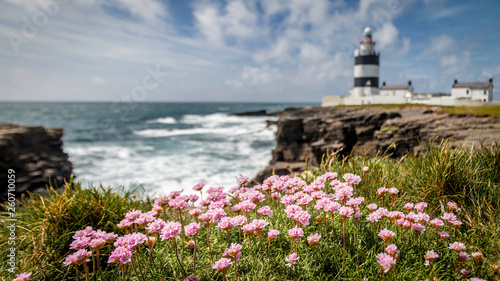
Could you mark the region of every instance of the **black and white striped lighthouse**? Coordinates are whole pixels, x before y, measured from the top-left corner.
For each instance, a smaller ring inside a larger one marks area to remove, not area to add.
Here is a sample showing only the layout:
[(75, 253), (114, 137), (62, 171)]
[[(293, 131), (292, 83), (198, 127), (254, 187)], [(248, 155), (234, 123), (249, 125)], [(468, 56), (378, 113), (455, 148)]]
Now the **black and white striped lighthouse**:
[(372, 30), (367, 26), (364, 30), (364, 39), (360, 43), (360, 49), (356, 49), (354, 54), (355, 58), (354, 73), (354, 88), (352, 93), (352, 97), (365, 97), (379, 94), (379, 54), (376, 54), (374, 49), (375, 43), (372, 39)]

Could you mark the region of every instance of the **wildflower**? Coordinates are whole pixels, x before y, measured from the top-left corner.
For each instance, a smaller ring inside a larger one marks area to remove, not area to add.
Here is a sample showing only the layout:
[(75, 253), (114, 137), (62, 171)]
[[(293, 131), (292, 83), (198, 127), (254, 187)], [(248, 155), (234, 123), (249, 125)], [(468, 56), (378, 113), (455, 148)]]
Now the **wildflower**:
[(384, 253), (379, 253), (376, 258), (379, 264), (385, 273), (387, 273), (392, 270), (393, 266), (394, 268), (396, 264), (396, 260), (393, 257), (389, 255)]
[(375, 212), (378, 208), (378, 206), (376, 204), (372, 203), (368, 205), (367, 206), (367, 207), (370, 212), (371, 213)]
[(160, 233), (163, 228), (165, 227), (166, 223), (161, 219), (156, 219), (156, 220), (151, 222), (147, 225), (145, 229), (149, 232), (148, 233), (154, 234), (155, 233)]
[(470, 277), (469, 281), (486, 281), (486, 280), (475, 277), (471, 278)]
[(421, 203), (417, 203), (415, 206), (415, 208), (419, 214), (420, 213), (424, 211), (423, 210), (429, 205), (425, 202), (419, 202)]
[(68, 256), (63, 263), (65, 266), (74, 265), (78, 265), (91, 260), (89, 259), (92, 254), (92, 252), (84, 249), (81, 249), (76, 252)]
[(291, 266), (296, 264), (296, 261), (300, 258), (297, 255), (297, 253), (294, 253), (290, 254), (288, 258), (285, 259), (286, 263), (287, 262), (286, 266), (291, 267)]
[(117, 263), (126, 264), (130, 262), (131, 260), (132, 255), (132, 251), (130, 248), (122, 246), (118, 246), (120, 247), (115, 248), (111, 254), (108, 260), (108, 263)]
[(439, 234), (442, 241), (447, 240), (445, 239), (449, 238), (450, 235), (446, 232), (442, 231), (444, 232), (438, 232), (438, 234)]
[(303, 237), (304, 233), (301, 227), (295, 227), (289, 230), (288, 231), (289, 236), (292, 240), (295, 239), (302, 237)]
[(235, 226), (240, 226), (240, 227), (245, 224), (247, 223), (247, 218), (244, 216), (239, 215), (237, 216), (232, 218), (232, 224)]
[(272, 217), (272, 215), (271, 210), (269, 206), (264, 206), (262, 207), (258, 210), (257, 211), (261, 216), (266, 217)]
[(452, 222), (457, 220), (457, 218), (455, 214), (451, 213), (444, 213), (442, 217), (443, 220), (449, 222), (447, 223), (452, 223)]
[(302, 210), (298, 210), (294, 215), (294, 218), (297, 223), (302, 226), (303, 225), (309, 225), (309, 221), (311, 216), (310, 215), (307, 211)]
[(83, 248), (89, 247), (88, 246), (90, 242), (90, 237), (80, 237), (76, 239), (70, 244), (70, 249), (78, 250), (81, 249), (85, 249)]
[(243, 253), (241, 253), (242, 245), (232, 243), (230, 247), (226, 248), (226, 249), (223, 253), (223, 257), (229, 258), (233, 261), (238, 261)]
[(399, 192), (397, 188), (393, 187), (394, 188), (389, 188), (388, 191), (389, 194), (393, 195), (393, 196), (398, 194), (398, 192)]
[(98, 239), (93, 239), (89, 244), (90, 247), (97, 250), (103, 248), (107, 241), (102, 238), (96, 238)]
[(475, 252), (471, 253), (472, 258), (477, 261), (482, 261), (484, 257), (482, 253), (480, 252)]
[(340, 216), (341, 216), (343, 220), (344, 220), (349, 217), (351, 217), (354, 213), (354, 209), (350, 207), (340, 207), (338, 211)]
[(451, 201), (447, 203), (447, 208), (448, 206), (449, 211), (453, 213), (455, 210), (460, 211), (460, 209), (459, 209), (457, 204), (454, 202)]
[(250, 223), (251, 224), (247, 224), (242, 227), (243, 232), (247, 235), (251, 235), (254, 234), (254, 224)]
[(218, 222), (217, 227), (224, 230), (228, 230), (234, 226), (232, 222), (232, 218), (230, 217), (224, 217)]
[(459, 252), (458, 254), (458, 258), (460, 262), (469, 261), (470, 259), (469, 255), (465, 252)]
[(357, 185), (361, 181), (361, 177), (357, 175), (349, 173), (345, 173), (347, 174), (344, 174), (343, 179), (350, 185)]
[(380, 187), (382, 188), (378, 188), (377, 191), (380, 196), (384, 196), (388, 191), (389, 190), (385, 187)]
[(171, 222), (167, 222), (161, 232), (161, 237), (163, 242), (163, 240), (172, 239), (176, 239), (179, 234), (180, 234), (182, 229), (182, 225), (178, 222), (174, 221), (169, 221)]
[(419, 223), (415, 223), (411, 225), (411, 228), (418, 233), (421, 234), (424, 232), (425, 232), (426, 228), (425, 226)]
[(193, 275), (188, 276), (185, 280), (184, 278), (184, 281), (199, 281), (201, 280), (197, 277)]
[(363, 172), (367, 173), (369, 171), (369, 167), (365, 166), (362, 168)]
[(465, 279), (470, 273), (471, 272), (466, 269), (461, 269), (460, 272)]
[(321, 235), (320, 235), (316, 233), (317, 234), (312, 234), (307, 237), (308, 243), (308, 244), (312, 246), (316, 246), (318, 244), (321, 237)]
[(285, 208), (285, 212), (287, 216), (287, 218), (294, 218), (295, 213), (300, 210), (303, 210), (302, 207), (301, 207), (297, 205), (289, 205)]
[(200, 216), (201, 212), (201, 210), (197, 208), (191, 210), (187, 213), (191, 216), (195, 218), (198, 218)]
[(91, 226), (88, 226), (83, 230), (76, 231), (75, 235), (72, 238), (76, 240), (77, 239), (85, 237), (91, 237), (94, 232), (94, 231)]
[(332, 202), (328, 204), (324, 207), (324, 211), (329, 212), (333, 214), (338, 211), (338, 209), (342, 206), (337, 202)]
[(389, 244), (385, 249), (385, 250), (387, 253), (388, 254), (395, 259), (398, 259), (399, 256), (399, 252), (396, 245), (392, 244)]
[(430, 223), (431, 225), (437, 229), (445, 224), (444, 223), (442, 220), (436, 218), (436, 219), (431, 220)]
[(152, 222), (156, 219), (153, 216), (146, 213), (142, 213), (138, 218), (134, 220), (134, 223), (138, 224), (140, 226), (145, 226), (151, 222)]
[(126, 219), (130, 221), (134, 221), (143, 213), (139, 210), (133, 210), (126, 213), (125, 218)]
[(30, 276), (31, 276), (32, 273), (31, 272), (29, 273), (23, 273), (16, 275), (16, 278), (12, 281), (28, 281)]
[[(224, 217), (226, 217), (226, 212), (221, 208), (217, 208), (219, 209), (210, 210), (212, 211), (212, 215), (211, 222), (217, 222)], [(254, 204), (253, 204), (254, 206), (256, 205)]]
[(453, 242), (455, 243), (449, 244), (449, 249), (451, 249), (458, 253), (463, 251), (467, 248), (466, 247), (463, 243), (457, 242)]
[(429, 261), (431, 263), (440, 256), (435, 252), (432, 250), (431, 250), (427, 252), (424, 257), (426, 261)]
[(462, 222), (458, 220), (456, 220), (452, 222), (454, 228), (459, 229), (462, 224)]
[(206, 184), (199, 182), (201, 183), (196, 184), (193, 188), (193, 190), (197, 191), (201, 191), (205, 185)]
[(221, 273), (225, 273), (229, 268), (231, 264), (231, 260), (227, 258), (222, 258), (215, 262), (214, 266), (213, 264), (213, 269), (215, 269), (219, 272)]
[(404, 207), (407, 211), (408, 212), (409, 212), (413, 209), (414, 205), (413, 203), (406, 203)]
[(120, 229), (125, 229), (129, 227), (133, 224), (133, 221), (127, 220), (129, 219), (125, 219), (123, 220), (116, 226)]
[(350, 186), (345, 186), (345, 185), (337, 190), (336, 190), (335, 194), (335, 198), (340, 201), (342, 201), (344, 202), (352, 197), (353, 188)]
[(198, 223), (191, 223), (184, 227), (185, 235), (189, 237), (195, 236), (198, 232), (200, 228), (200, 224)]
[(308, 195), (306, 195), (302, 196), (303, 197), (297, 199), (297, 204), (301, 206), (307, 206), (312, 200), (313, 202), (313, 197)]
[(279, 231), (274, 229), (270, 229), (268, 232), (268, 241), (271, 242), (275, 241), (278, 235), (279, 235)]
[(383, 230), (379, 232), (378, 236), (382, 238), (384, 242), (387, 242), (391, 240), (395, 235), (395, 233), (389, 230), (385, 229), (383, 229)]

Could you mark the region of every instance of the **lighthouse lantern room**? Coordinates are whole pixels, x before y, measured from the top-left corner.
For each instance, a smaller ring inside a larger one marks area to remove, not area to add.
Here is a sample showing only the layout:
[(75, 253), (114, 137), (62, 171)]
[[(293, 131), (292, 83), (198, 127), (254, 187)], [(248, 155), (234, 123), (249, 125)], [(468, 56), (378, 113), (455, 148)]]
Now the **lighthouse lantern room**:
[(364, 38), (360, 42), (360, 48), (355, 50), (354, 54), (355, 58), (354, 73), (354, 88), (350, 97), (357, 98), (367, 97), (379, 94), (379, 54), (376, 54), (374, 48), (375, 42), (372, 38), (372, 30), (367, 26), (364, 30)]

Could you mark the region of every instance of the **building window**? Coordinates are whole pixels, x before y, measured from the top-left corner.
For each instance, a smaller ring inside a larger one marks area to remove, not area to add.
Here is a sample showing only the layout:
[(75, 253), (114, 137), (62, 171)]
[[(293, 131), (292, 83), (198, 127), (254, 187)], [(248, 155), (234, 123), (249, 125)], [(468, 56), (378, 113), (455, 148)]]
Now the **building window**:
[(469, 95), (469, 90), (466, 90), (466, 94)]
[(487, 95), (487, 91), (485, 89), (484, 91), (484, 95)]

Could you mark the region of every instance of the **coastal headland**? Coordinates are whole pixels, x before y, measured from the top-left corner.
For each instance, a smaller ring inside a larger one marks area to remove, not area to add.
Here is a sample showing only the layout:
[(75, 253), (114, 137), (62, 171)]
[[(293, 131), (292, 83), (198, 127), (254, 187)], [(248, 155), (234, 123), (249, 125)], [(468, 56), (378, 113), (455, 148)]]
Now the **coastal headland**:
[(408, 153), (419, 153), (424, 145), (430, 141), (437, 141), (448, 140), (451, 147), (461, 145), (468, 147), (478, 147), (482, 144), (488, 146), (500, 139), (500, 118), (494, 111), (500, 112), (500, 107), (462, 108), (419, 105), (390, 105), (378, 106), (367, 106), (310, 107), (286, 109), (279, 114), (278, 127), (276, 134), (277, 145), (272, 152), (272, 159), (267, 167), (256, 176), (254, 180), (260, 182), (272, 174), (282, 175), (301, 172), (305, 170), (307, 165), (314, 167), (320, 164), (324, 154), (337, 152), (341, 157), (352, 154), (372, 156), (378, 153), (385, 153), (394, 158), (399, 158)]

